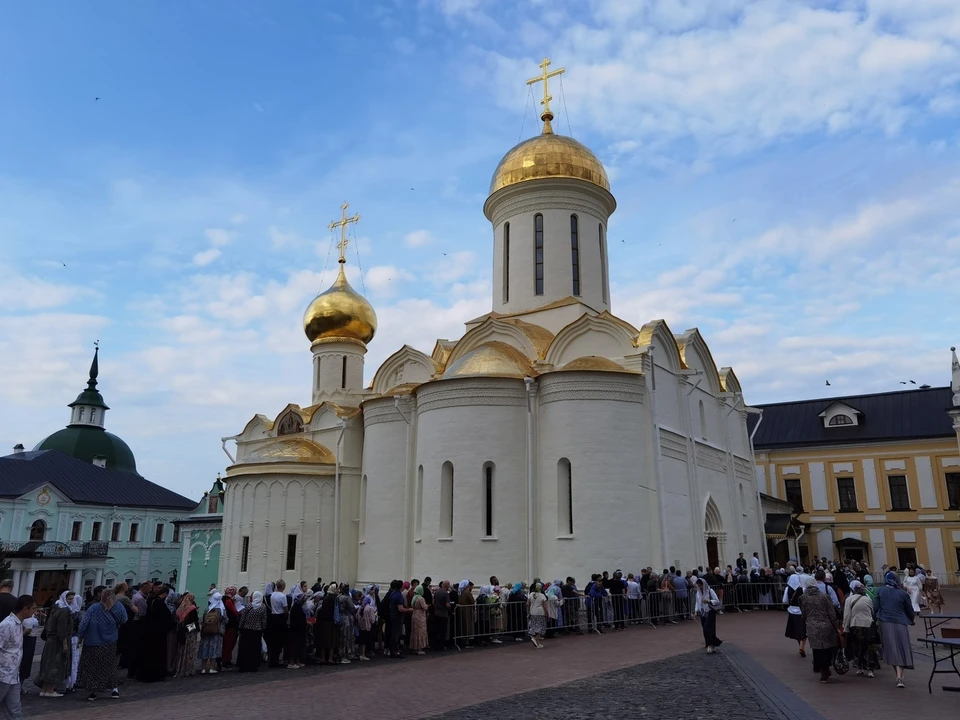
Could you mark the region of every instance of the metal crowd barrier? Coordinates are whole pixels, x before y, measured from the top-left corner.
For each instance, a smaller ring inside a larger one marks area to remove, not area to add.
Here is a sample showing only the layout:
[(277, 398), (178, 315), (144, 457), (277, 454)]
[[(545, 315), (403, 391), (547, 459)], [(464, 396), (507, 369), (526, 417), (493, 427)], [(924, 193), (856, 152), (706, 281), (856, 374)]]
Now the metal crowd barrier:
[[(546, 625), (548, 636), (573, 633), (595, 633), (637, 625), (656, 626), (681, 622), (694, 617), (696, 592), (690, 589), (685, 597), (676, 591), (659, 590), (632, 597), (625, 595), (608, 595), (601, 597), (548, 598)], [(452, 607), (447, 622), (433, 620), (431, 633), (434, 644), (441, 643), (447, 647), (461, 647), (498, 641), (525, 640), (528, 636), (528, 602), (496, 602), (463, 604)], [(730, 583), (714, 588), (724, 611), (781, 610), (787, 606), (783, 601), (784, 583)]]

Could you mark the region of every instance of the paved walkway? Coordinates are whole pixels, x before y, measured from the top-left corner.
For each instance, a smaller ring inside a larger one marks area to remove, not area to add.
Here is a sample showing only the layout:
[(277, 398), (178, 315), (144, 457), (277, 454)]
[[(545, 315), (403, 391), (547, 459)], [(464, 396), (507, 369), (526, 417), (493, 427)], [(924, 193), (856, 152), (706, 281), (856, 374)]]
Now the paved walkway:
[[(151, 685), (129, 682), (122, 685), (123, 700), (86, 702), (82, 694), (51, 700), (29, 697), (24, 706), (27, 717), (109, 720), (164, 708), (179, 718), (230, 717), (234, 720), (261, 719), (269, 708), (271, 720), (311, 716), (319, 712), (330, 718), (382, 715), (387, 706), (392, 719), (429, 717), (457, 711), (459, 718), (475, 717), (488, 701), (509, 698), (493, 705), (493, 715), (510, 718), (514, 701), (528, 701), (527, 709), (548, 706), (563, 712), (562, 702), (606, 703), (617, 694), (621, 716), (635, 706), (635, 717), (662, 717), (664, 705), (658, 697), (674, 697), (671, 713), (679, 713), (679, 703), (688, 703), (692, 717), (814, 717), (807, 704), (828, 720), (849, 720), (852, 709), (875, 718), (901, 718), (904, 704), (935, 717), (956, 717), (957, 695), (941, 692), (939, 678), (932, 696), (925, 691), (930, 662), (918, 655), (918, 670), (908, 673), (906, 690), (895, 689), (892, 670), (884, 668), (875, 680), (854, 677), (852, 673), (827, 686), (820, 685), (809, 660), (797, 657), (794, 643), (782, 637), (786, 617), (781, 611), (722, 615), (717, 631), (728, 642), (717, 656), (704, 654), (698, 622), (658, 628), (632, 627), (623, 632), (547, 641), (547, 648), (538, 651), (528, 642), (394, 661), (379, 657), (374, 661), (330, 668), (264, 671), (251, 675), (225, 673)], [(610, 717), (609, 707), (599, 706), (596, 715), (573, 704), (564, 717)], [(744, 681), (725, 691), (735, 670)], [(760, 711), (730, 715), (755, 702)], [(739, 695), (744, 699), (729, 709), (729, 697)], [(770, 714), (770, 705), (781, 707), (781, 714)], [(919, 624), (912, 635), (923, 634)], [(522, 693), (538, 693), (525, 699)]]

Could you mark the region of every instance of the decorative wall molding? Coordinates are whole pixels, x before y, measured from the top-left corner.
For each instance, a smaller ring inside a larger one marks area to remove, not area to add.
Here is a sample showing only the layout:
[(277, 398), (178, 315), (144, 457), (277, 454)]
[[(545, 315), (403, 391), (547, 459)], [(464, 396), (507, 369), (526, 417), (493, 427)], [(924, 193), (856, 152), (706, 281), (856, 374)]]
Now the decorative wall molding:
[(660, 441), (661, 455), (684, 462), (688, 462), (687, 449), (687, 438), (676, 433), (660, 428)]
[[(364, 426), (368, 427), (376, 424), (394, 422), (404, 422), (404, 419), (391, 400), (389, 403), (385, 402), (376, 404), (365, 404), (363, 408), (363, 416)], [(408, 409), (404, 408), (405, 412)]]
[(557, 373), (542, 377), (540, 381), (540, 405), (561, 401), (573, 401), (596, 400), (635, 403), (642, 403), (644, 398), (644, 386), (639, 379), (632, 381), (610, 375), (595, 376), (598, 374)]
[(717, 472), (726, 473), (726, 465), (723, 453), (698, 441), (696, 443), (696, 461), (697, 465)]
[(518, 192), (512, 197), (503, 199), (497, 206), (492, 218), (493, 227), (498, 227), (503, 222), (520, 214), (555, 210), (560, 210), (591, 215), (602, 220), (606, 223), (609, 218), (609, 214), (605, 205), (599, 198), (587, 193), (581, 188), (564, 188), (554, 186), (543, 190), (533, 190), (525, 187), (523, 193)]
[(419, 416), (432, 410), (451, 407), (476, 406), (519, 406), (525, 404), (525, 391), (520, 380), (511, 381), (498, 378), (476, 378), (465, 380), (448, 380), (425, 387), (418, 395), (417, 411)]
[(745, 482), (750, 482), (754, 480), (755, 476), (753, 470), (753, 463), (746, 459), (734, 455), (733, 457), (734, 471), (736, 478)]

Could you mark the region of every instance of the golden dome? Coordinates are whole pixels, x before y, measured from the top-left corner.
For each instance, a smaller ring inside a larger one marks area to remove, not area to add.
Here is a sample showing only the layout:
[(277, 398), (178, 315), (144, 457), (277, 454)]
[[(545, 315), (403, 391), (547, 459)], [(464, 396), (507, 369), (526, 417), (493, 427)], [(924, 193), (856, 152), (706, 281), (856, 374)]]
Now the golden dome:
[(324, 338), (351, 339), (367, 344), (374, 336), (377, 328), (377, 320), (375, 312), (371, 304), (351, 287), (345, 276), (343, 260), (341, 263), (339, 273), (333, 285), (314, 299), (305, 310), (303, 324), (305, 333), (312, 344)]
[(616, 362), (604, 357), (596, 356), (584, 356), (575, 359), (557, 369), (560, 371), (591, 371), (614, 372), (630, 372)]
[(587, 147), (570, 137), (553, 134), (548, 122), (542, 134), (521, 142), (506, 153), (493, 174), (489, 191), (491, 195), (502, 188), (526, 181), (547, 178), (568, 178), (584, 180), (609, 191), (610, 187), (607, 175), (601, 163)]
[(522, 378), (533, 375), (530, 361), (522, 352), (511, 346), (499, 341), (491, 341), (481, 345), (465, 354), (444, 371), (442, 377), (447, 378), (473, 376), (487, 376), (517, 378)]

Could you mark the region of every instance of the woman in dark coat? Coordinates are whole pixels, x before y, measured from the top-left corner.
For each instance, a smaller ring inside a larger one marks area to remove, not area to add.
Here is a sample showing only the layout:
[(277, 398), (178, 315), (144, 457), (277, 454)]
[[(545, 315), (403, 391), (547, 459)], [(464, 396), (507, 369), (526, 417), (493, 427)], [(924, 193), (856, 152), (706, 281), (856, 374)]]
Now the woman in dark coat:
[(175, 621), (165, 601), (170, 590), (163, 585), (149, 598), (140, 645), (137, 649), (137, 679), (142, 682), (152, 683), (164, 680), (167, 674), (167, 636), (175, 627)]
[(820, 682), (826, 684), (831, 674), (831, 669), (834, 655), (839, 647), (840, 622), (832, 601), (828, 595), (820, 591), (813, 576), (805, 576), (803, 580), (803, 593), (799, 600), (808, 640), (812, 649), (814, 671), (820, 673)]
[(132, 659), (134, 623), (136, 619), (136, 611), (131, 599), (128, 595), (129, 588), (127, 582), (121, 582), (115, 587), (116, 601), (122, 605), (127, 614), (127, 620), (119, 627), (119, 638), (117, 648), (119, 656), (119, 669), (128, 669), (132, 663)]
[(252, 594), (251, 604), (242, 611), (238, 624), (238, 638), (237, 665), (239, 672), (257, 672), (263, 657), (263, 632), (267, 625), (268, 610), (264, 602), (263, 592), (257, 591)]

